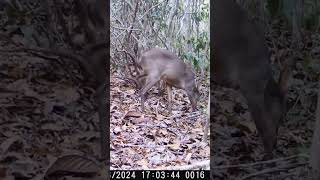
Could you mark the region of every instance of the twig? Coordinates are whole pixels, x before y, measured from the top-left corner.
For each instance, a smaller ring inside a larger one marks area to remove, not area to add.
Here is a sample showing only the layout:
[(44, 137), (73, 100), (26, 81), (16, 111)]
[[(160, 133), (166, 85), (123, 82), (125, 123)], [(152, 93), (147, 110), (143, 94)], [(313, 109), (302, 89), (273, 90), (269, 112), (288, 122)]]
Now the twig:
[(166, 48), (166, 49), (170, 49), (169, 48), (162, 38), (160, 37), (159, 33), (156, 32), (152, 26), (150, 26), (153, 31), (157, 36), (159, 39), (163, 44)]
[(166, 2), (164, 1), (162, 2), (161, 2), (155, 5), (150, 8), (140, 17), (138, 21), (141, 21), (144, 17), (144, 16), (148, 14), (149, 12), (150, 11), (154, 8), (158, 6), (164, 2)]
[(140, 44), (142, 42), (133, 34), (130, 35)]
[[(142, 69), (140, 65), (138, 64), (136, 59), (132, 54), (125, 50), (124, 49), (120, 50), (116, 49), (116, 51), (120, 52), (124, 52), (125, 54), (130, 56), (131, 58), (131, 60), (134, 66), (134, 70), (138, 73), (140, 74), (137, 75), (142, 75), (139, 73), (138, 69)], [(132, 73), (130, 68), (129, 67), (129, 72), (132, 77), (134, 77), (133, 73)], [(137, 86), (138, 84), (140, 85), (136, 80)]]
[(125, 33), (126, 31), (127, 30), (123, 30), (122, 32), (117, 35), (114, 39), (117, 40), (119, 36)]
[(145, 168), (145, 170), (160, 170), (158, 169), (165, 170), (191, 170), (204, 169), (208, 169), (210, 165), (210, 160), (204, 160), (206, 161), (197, 162), (193, 164), (189, 165), (179, 166), (172, 166), (156, 168)]
[(131, 28), (132, 28), (134, 23), (135, 23), (136, 18), (139, 5), (140, 1), (137, 1), (135, 9), (134, 14), (133, 20), (130, 26), (130, 29), (128, 34), (128, 38), (127, 38), (129, 42), (129, 40), (132, 32)]
[(128, 80), (134, 82), (137, 88), (139, 88), (139, 82), (138, 84), (137, 80), (131, 78), (123, 77), (116, 76), (112, 78), (117, 78), (123, 80)]
[(158, 111), (159, 106), (160, 102), (159, 104), (159, 99), (157, 100), (156, 111), (156, 117), (160, 116), (159, 115), (159, 109)]
[(60, 56), (76, 60), (81, 62), (83, 59), (82, 57), (73, 53), (68, 52), (70, 51), (58, 50), (54, 50), (42, 48), (34, 47), (35, 48), (18, 47), (20, 48), (10, 49), (0, 49), (0, 53), (7, 53), (24, 52), (30, 52), (31, 50), (31, 53), (34, 52), (46, 53), (58, 56)]
[(158, 169), (165, 170), (189, 170), (204, 169), (209, 168), (210, 164), (210, 160), (207, 160), (199, 162), (189, 165), (179, 166), (169, 166), (164, 168), (160, 168)]
[(131, 4), (132, 3), (126, 0), (124, 1), (129, 5), (131, 9), (133, 9), (133, 5)]
[(86, 71), (83, 71), (89, 75), (91, 75), (92, 72), (87, 68), (89, 68), (88, 63), (84, 58), (80, 55), (75, 54), (69, 51), (64, 50), (60, 49), (53, 49), (55, 50), (42, 48), (35, 47), (31, 48), (23, 47), (18, 47), (20, 48), (10, 49), (0, 49), (0, 53), (10, 53), (21, 52), (36, 53), (41, 53), (53, 55), (67, 58), (72, 59), (78, 62), (80, 66), (80, 68)]
[(240, 180), (244, 180), (254, 177), (265, 174), (277, 172), (286, 171), (290, 169), (291, 169), (295, 168), (299, 166), (303, 166), (309, 163), (307, 162), (303, 162), (301, 163), (297, 163), (281, 166), (269, 169), (265, 169), (261, 171), (254, 173), (248, 175), (240, 179)]
[(137, 31), (141, 31), (141, 29), (134, 29), (129, 27), (125, 28), (127, 27), (121, 27), (111, 26), (112, 28), (125, 30), (129, 31), (130, 30)]
[(187, 118), (189, 119), (193, 119), (200, 116), (202, 114), (198, 111), (190, 113), (190, 116), (189, 114)]
[(127, 54), (131, 57), (133, 64), (136, 60), (132, 54), (125, 50), (124, 49), (120, 50), (116, 49), (116, 51), (121, 52), (123, 52)]
[(210, 168), (211, 170), (216, 169), (234, 168), (246, 168), (250, 166), (254, 166), (259, 165), (272, 163), (282, 161), (284, 161), (296, 158), (302, 157), (309, 158), (309, 156), (305, 154), (299, 154), (291, 156), (288, 157), (275, 159), (263, 161), (252, 163), (245, 164), (231, 165), (219, 166), (215, 166)]

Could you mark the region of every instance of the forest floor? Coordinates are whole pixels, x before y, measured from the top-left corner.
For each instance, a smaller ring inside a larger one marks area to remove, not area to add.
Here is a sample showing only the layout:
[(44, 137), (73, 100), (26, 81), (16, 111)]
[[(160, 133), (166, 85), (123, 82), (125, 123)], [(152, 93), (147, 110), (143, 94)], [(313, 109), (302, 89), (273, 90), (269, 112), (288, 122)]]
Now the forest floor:
[(140, 98), (137, 90), (134, 85), (117, 78), (118, 74), (114, 73), (111, 77), (111, 92), (110, 96), (111, 108), (110, 130), (111, 134), (111, 169), (161, 169), (176, 166), (182, 166), (202, 161), (209, 160), (210, 149), (209, 144), (201, 142), (205, 122), (207, 118), (206, 113), (209, 87), (199, 86), (202, 98), (198, 104), (199, 111), (194, 113), (191, 110), (191, 106), (184, 90), (173, 88), (172, 115), (168, 110), (167, 93), (163, 96), (159, 95), (159, 90), (155, 85), (150, 91), (147, 99), (145, 103), (145, 113), (141, 113), (141, 107)]
[(264, 152), (261, 140), (258, 134), (247, 107), (246, 102), (242, 95), (238, 92), (227, 88), (215, 87), (211, 94), (213, 94), (211, 98), (213, 104), (211, 108), (211, 143), (213, 144), (211, 150), (211, 166), (214, 179), (222, 180), (228, 177), (228, 179), (255, 179), (259, 180), (272, 179), (290, 179), (295, 180), (306, 179), (309, 173), (307, 156), (311, 143), (315, 118), (315, 110), (317, 105), (318, 79), (320, 70), (319, 66), (320, 52), (320, 38), (319, 34), (305, 31), (302, 34), (301, 46), (299, 51), (295, 50), (291, 47), (291, 34), (287, 31), (283, 30), (281, 26), (273, 25), (273, 29), (267, 35), (267, 41), (270, 52), (272, 66), (274, 71), (275, 77), (279, 77), (279, 64), (291, 58), (296, 58), (296, 65), (293, 70), (289, 83), (289, 89), (287, 95), (287, 112), (285, 118), (280, 124), (278, 135), (278, 140), (275, 152), (275, 160), (271, 161), (262, 161)]
[[(87, 87), (81, 82), (83, 78), (77, 66), (69, 60), (62, 60), (54, 56), (21, 52), (16, 52), (12, 53), (1, 53), (0, 58), (0, 115), (0, 179), (8, 179), (12, 178), (29, 179), (42, 176), (50, 166), (54, 162), (62, 155), (75, 154), (92, 157), (98, 157), (100, 153), (99, 128), (98, 114), (95, 109), (95, 105), (93, 97), (94, 90)], [(14, 49), (15, 47), (4, 41), (0, 41), (0, 49)], [(65, 165), (59, 167), (66, 170), (68, 169)], [(74, 163), (72, 168), (75, 168)]]

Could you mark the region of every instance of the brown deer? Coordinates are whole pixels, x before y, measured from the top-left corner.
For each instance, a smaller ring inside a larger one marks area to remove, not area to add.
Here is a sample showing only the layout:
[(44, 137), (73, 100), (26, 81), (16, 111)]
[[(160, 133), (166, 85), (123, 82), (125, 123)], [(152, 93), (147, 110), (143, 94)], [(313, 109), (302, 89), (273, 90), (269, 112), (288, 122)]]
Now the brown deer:
[(154, 48), (142, 54), (142, 55), (138, 63), (142, 70), (142, 74), (138, 77), (138, 81), (143, 85), (140, 91), (142, 111), (144, 112), (144, 103), (146, 99), (146, 94), (148, 90), (158, 82), (162, 80), (165, 85), (167, 89), (168, 97), (169, 109), (171, 113), (172, 107), (172, 96), (171, 92), (172, 90), (172, 86), (178, 88), (185, 90), (191, 103), (193, 111), (197, 110), (197, 102), (200, 95), (196, 86), (195, 79), (195, 75), (187, 65), (174, 54), (166, 50), (162, 49)]
[(250, 22), (246, 13), (237, 3), (232, 0), (215, 0), (213, 6), (213, 37), (213, 47), (212, 58), (213, 62), (214, 82), (223, 86), (239, 89), (247, 101), (248, 107), (257, 129), (262, 139), (265, 151), (268, 157), (272, 156), (272, 152), (276, 144), (279, 123), (284, 115), (285, 109), (285, 102), (286, 86), (289, 76), (289, 69), (282, 71), (278, 83), (273, 78), (271, 69), (269, 53), (265, 44), (264, 35), (259, 30), (257, 26)]

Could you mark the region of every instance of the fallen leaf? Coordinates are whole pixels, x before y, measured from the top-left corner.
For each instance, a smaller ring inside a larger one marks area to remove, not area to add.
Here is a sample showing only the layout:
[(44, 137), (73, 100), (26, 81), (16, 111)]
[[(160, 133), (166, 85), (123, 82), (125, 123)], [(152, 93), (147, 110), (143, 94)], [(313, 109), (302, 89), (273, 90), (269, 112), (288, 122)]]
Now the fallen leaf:
[(139, 112), (135, 111), (128, 111), (124, 117), (124, 120), (126, 118), (133, 117), (138, 118), (136, 117), (140, 117), (143, 115)]
[(115, 127), (113, 131), (116, 135), (118, 133), (123, 131), (122, 130), (120, 127)]
[(166, 135), (168, 134), (167, 130), (165, 129), (160, 129), (159, 132), (159, 134)]
[(127, 93), (131, 95), (135, 94), (135, 90), (134, 89), (130, 89), (126, 91)]
[(141, 117), (139, 118), (134, 118), (130, 121), (133, 122), (131, 123), (138, 124), (149, 121), (150, 119), (146, 117)]
[(173, 144), (169, 144), (168, 147), (174, 150), (176, 150), (180, 149), (180, 143), (181, 142), (177, 141)]
[(56, 176), (58, 172), (65, 172), (65, 173), (85, 175), (91, 177), (99, 176), (102, 168), (100, 164), (93, 159), (88, 158), (88, 157), (77, 155), (67, 155), (59, 158), (52, 163), (46, 171), (43, 177)]
[(147, 160), (146, 159), (142, 159), (136, 162), (138, 163), (136, 164), (140, 165), (142, 169), (149, 169), (148, 165), (149, 165)]
[(189, 163), (191, 159), (192, 155), (192, 153), (188, 153), (186, 157), (185, 156), (185, 161)]

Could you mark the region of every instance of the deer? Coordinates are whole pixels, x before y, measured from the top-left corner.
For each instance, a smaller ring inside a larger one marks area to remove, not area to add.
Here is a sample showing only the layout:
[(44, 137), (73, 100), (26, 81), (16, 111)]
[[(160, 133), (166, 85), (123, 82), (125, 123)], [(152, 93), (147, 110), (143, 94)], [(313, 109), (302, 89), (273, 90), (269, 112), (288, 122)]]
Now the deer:
[(282, 68), (278, 82), (273, 78), (270, 61), (270, 56), (265, 42), (264, 35), (255, 23), (250, 22), (247, 13), (237, 3), (232, 0), (215, 0), (213, 6), (213, 18), (211, 24), (213, 24), (213, 31), (212, 35), (213, 51), (211, 54), (211, 60), (213, 60), (213, 81), (218, 85), (239, 90), (241, 94), (245, 97), (251, 117), (254, 121), (258, 132), (262, 140), (265, 153), (265, 158), (270, 158), (274, 155), (272, 153), (276, 145), (279, 124), (283, 118), (286, 110), (286, 100), (287, 84), (290, 73), (290, 68)]
[(196, 85), (195, 79), (195, 75), (191, 69), (176, 55), (167, 50), (158, 48), (153, 48), (143, 53), (137, 63), (142, 71), (141, 75), (138, 76), (138, 82), (140, 82), (142, 87), (140, 90), (141, 104), (142, 112), (145, 112), (144, 104), (146, 99), (146, 93), (157, 83), (161, 81), (163, 82), (168, 94), (168, 102), (169, 106), (168, 108), (171, 113), (172, 111), (172, 87), (183, 89), (185, 90), (190, 101), (192, 107), (192, 111), (197, 111), (197, 101), (199, 100), (200, 94)]

